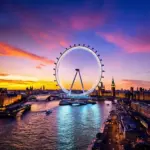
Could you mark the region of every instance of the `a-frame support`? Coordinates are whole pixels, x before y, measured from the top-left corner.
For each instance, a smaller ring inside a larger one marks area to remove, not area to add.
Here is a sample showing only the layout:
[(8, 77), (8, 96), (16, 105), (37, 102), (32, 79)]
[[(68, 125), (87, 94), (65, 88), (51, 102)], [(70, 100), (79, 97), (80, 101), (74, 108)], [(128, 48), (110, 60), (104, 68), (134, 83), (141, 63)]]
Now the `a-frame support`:
[(71, 95), (72, 88), (74, 84), (77, 74), (79, 73), (80, 81), (82, 86), (82, 90), (84, 94), (84, 87), (82, 79), (81, 74), (79, 69), (75, 69), (76, 72), (72, 83), (70, 89), (70, 93)]

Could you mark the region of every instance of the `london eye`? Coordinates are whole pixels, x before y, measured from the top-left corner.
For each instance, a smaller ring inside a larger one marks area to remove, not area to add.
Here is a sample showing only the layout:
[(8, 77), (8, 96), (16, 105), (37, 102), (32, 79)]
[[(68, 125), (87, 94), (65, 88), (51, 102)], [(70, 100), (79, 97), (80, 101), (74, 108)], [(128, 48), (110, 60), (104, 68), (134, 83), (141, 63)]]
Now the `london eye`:
[[(104, 66), (103, 62), (102, 64), (102, 60), (101, 58), (99, 53), (98, 55), (98, 51), (93, 48), (92, 48), (88, 45), (87, 47), (84, 43), (83, 45), (79, 44), (78, 45), (74, 44), (75, 45), (68, 47), (70, 48), (66, 48), (66, 50), (64, 52), (60, 53), (60, 56), (56, 58), (56, 62), (53, 64), (55, 64), (54, 73), (55, 79), (54, 81), (56, 82), (56, 86), (59, 86), (62, 91), (68, 95), (71, 96), (87, 96), (95, 90), (97, 86), (99, 86), (101, 83), (102, 78), (104, 78), (103, 74), (104, 72), (103, 68)], [(79, 68), (75, 68), (74, 73), (74, 79), (73, 77), (71, 84), (70, 82), (70, 86), (69, 89), (65, 88), (63, 84), (60, 81), (60, 77), (59, 73), (60, 65), (63, 59), (65, 59), (65, 56), (71, 52), (74, 51), (78, 50), (76, 49), (81, 49), (81, 50), (89, 52), (93, 57), (94, 55), (94, 59), (95, 59), (98, 66), (98, 77), (96, 81), (94, 83), (90, 89), (86, 90), (85, 91), (84, 86), (85, 82), (84, 84), (82, 78), (82, 73), (81, 73)], [(80, 78), (80, 82), (82, 87), (82, 93), (77, 93), (79, 94), (72, 93), (72, 88), (76, 79), (76, 78), (78, 74)]]

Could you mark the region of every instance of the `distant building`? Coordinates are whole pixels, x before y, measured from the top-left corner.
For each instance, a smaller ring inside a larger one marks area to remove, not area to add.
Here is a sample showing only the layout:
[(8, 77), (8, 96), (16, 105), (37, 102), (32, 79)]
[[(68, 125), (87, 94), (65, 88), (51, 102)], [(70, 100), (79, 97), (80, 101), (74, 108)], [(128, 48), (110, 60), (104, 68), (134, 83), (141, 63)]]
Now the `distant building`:
[(28, 87), (30, 88), (26, 87), (26, 94), (29, 95), (33, 93), (33, 86)]
[(134, 91), (134, 88), (132, 87), (131, 86), (130, 90), (126, 90), (120, 89), (122, 90), (116, 90), (115, 87), (115, 82), (113, 77), (112, 80), (111, 87), (111, 91), (109, 90), (105, 90), (105, 87), (102, 81), (100, 86), (98, 86), (98, 90), (93, 91), (90, 95), (93, 96), (112, 97), (120, 98), (124, 99), (137, 100), (150, 100), (150, 89), (148, 90), (147, 90), (141, 87), (136, 89), (138, 90)]
[(109, 97), (113, 97), (111, 96), (115, 97), (115, 86), (114, 79), (112, 79), (112, 85), (111, 86), (112, 90), (105, 90), (105, 87), (102, 81), (100, 86), (98, 86), (98, 90), (95, 90), (89, 95), (94, 96), (102, 96), (103, 97), (104, 96)]
[(132, 87), (130, 87), (130, 91), (133, 95), (134, 88)]
[(96, 89), (89, 95), (92, 96), (104, 96), (105, 89), (105, 85), (104, 87), (103, 83), (102, 81), (100, 85), (98, 85), (98, 89), (96, 91)]
[(130, 99), (132, 100), (134, 96), (134, 88), (132, 87), (130, 87)]
[(7, 93), (7, 89), (5, 88), (0, 88), (0, 94), (5, 93)]
[(114, 78), (112, 78), (111, 91), (112, 89), (112, 96), (115, 97), (116, 96), (115, 89), (115, 85)]
[(116, 97), (119, 98), (126, 98), (126, 91), (121, 91), (123, 90), (119, 91), (116, 91)]
[(150, 91), (145, 91), (144, 94), (144, 100), (150, 100)]
[(105, 91), (105, 87), (102, 81), (101, 83), (100, 89), (99, 93), (100, 91), (100, 96), (104, 96)]
[(101, 86), (98, 85), (98, 91), (97, 92), (99, 97), (101, 94)]
[(150, 91), (149, 90), (145, 90), (141, 87), (140, 86), (140, 90), (135, 91), (134, 94), (134, 99), (138, 100), (142, 100), (140, 101), (145, 100), (150, 100)]
[(94, 90), (90, 95), (91, 96), (99, 96), (99, 88), (98, 90)]
[(112, 97), (112, 93), (111, 90), (105, 90), (103, 94), (103, 96), (110, 97)]

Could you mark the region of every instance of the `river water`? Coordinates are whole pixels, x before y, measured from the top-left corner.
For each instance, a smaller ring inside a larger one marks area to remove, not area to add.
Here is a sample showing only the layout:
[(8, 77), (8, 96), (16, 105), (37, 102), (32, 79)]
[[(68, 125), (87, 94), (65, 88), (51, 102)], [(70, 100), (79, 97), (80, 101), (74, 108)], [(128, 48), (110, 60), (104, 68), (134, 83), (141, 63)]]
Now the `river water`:
[[(100, 102), (94, 105), (89, 104), (82, 106), (58, 106), (59, 101), (54, 101), (52, 102), (35, 102), (32, 104), (31, 111), (24, 114), (20, 112), (15, 119), (0, 119), (0, 150), (86, 150), (91, 141), (95, 136), (104, 120), (108, 117), (109, 112), (112, 108), (112, 104), (108, 105), (104, 102)], [(52, 109), (53, 112), (49, 115), (47, 115), (42, 111), (46, 109)]]

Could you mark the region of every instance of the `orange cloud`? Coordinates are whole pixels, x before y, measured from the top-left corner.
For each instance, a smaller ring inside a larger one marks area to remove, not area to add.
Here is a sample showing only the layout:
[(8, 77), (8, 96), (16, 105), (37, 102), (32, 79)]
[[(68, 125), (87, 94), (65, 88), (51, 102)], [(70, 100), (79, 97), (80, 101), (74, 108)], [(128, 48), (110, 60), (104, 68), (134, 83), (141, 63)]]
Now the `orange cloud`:
[(0, 55), (5, 56), (21, 57), (33, 60), (40, 61), (47, 64), (52, 64), (55, 62), (52, 60), (50, 60), (47, 58), (40, 56), (37, 55), (26, 51), (19, 48), (17, 48), (8, 44), (4, 43), (1, 42), (0, 45)]
[(40, 66), (36, 66), (37, 69), (41, 69), (43, 68), (39, 65)]
[(36, 82), (34, 81), (30, 81), (16, 80), (10, 80), (4, 79), (0, 79), (0, 84), (5, 83), (11, 84), (9, 83), (14, 84), (32, 84)]
[(129, 53), (142, 52), (150, 52), (150, 44), (149, 40), (150, 38), (150, 34), (148, 35), (143, 35), (137, 34), (137, 35), (133, 37), (125, 35), (124, 34), (119, 32), (107, 33), (101, 32), (97, 32), (97, 36), (98, 35), (102, 37), (107, 41), (116, 45), (123, 49), (127, 52)]
[(4, 73), (0, 73), (0, 76), (8, 76), (10, 74)]
[(41, 66), (45, 66), (47, 65), (41, 64), (39, 65)]
[(26, 87), (30, 86), (34, 86), (34, 90), (35, 88), (38, 89), (42, 86), (45, 85), (47, 89), (56, 89), (56, 86), (54, 82), (50, 81), (46, 81), (38, 80), (40, 81), (35, 81), (25, 80), (27, 81), (23, 80), (13, 80), (9, 79), (11, 80), (5, 79), (0, 79), (0, 87), (8, 88), (8, 90), (16, 90), (14, 89), (19, 90), (25, 90), (26, 88)]

